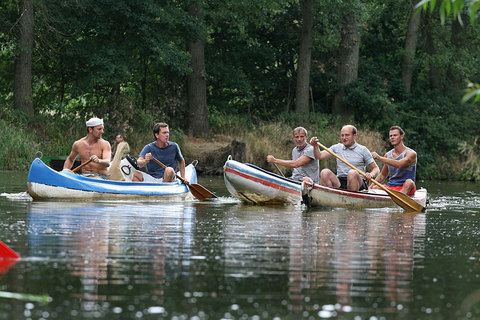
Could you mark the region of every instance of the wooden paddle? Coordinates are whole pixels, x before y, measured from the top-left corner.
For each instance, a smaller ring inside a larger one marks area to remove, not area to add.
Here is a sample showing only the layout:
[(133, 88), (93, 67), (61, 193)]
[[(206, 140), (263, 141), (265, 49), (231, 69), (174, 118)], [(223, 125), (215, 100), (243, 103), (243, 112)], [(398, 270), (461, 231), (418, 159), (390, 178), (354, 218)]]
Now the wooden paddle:
[(1, 240), (0, 243), (0, 258), (8, 258), (17, 259), (21, 257), (12, 249), (4, 243)]
[(72, 172), (75, 172), (82, 168), (84, 166), (88, 164), (93, 160), (92, 159), (88, 160), (89, 161), (82, 163), (84, 164), (81, 164), (73, 169)]
[(278, 166), (274, 163), (272, 161), (272, 163), (280, 173), (284, 178), (285, 176)]
[[(426, 211), (424, 207), (420, 204), (407, 195), (398, 191), (387, 188), (383, 185), (374, 179), (369, 180), (374, 183), (386, 192), (396, 204), (403, 208), (407, 212), (417, 212), (417, 213)], [(317, 142), (318, 145), (323, 149), (328, 152), (335, 157), (340, 160), (366, 178), (366, 174), (330, 150), (321, 144), (322, 143)]]
[[(190, 191), (198, 200), (203, 201), (213, 198), (217, 198), (215, 195), (204, 187), (198, 184), (187, 183), (187, 181), (180, 176), (176, 174), (176, 177), (179, 179), (189, 187)], [(165, 169), (167, 168), (163, 163), (156, 159), (157, 158), (151, 157), (154, 161)]]

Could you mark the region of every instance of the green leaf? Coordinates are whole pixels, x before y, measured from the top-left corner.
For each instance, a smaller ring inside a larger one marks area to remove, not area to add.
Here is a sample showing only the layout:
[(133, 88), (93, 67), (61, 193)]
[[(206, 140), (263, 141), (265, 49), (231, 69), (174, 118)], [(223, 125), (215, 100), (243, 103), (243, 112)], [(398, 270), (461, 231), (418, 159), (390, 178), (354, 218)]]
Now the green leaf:
[(480, 0), (474, 0), (470, 6), (470, 21), (473, 26), (475, 23), (476, 13), (477, 11), (480, 7)]
[(0, 298), (4, 298), (15, 299), (25, 301), (29, 301), (45, 303), (46, 304), (52, 301), (52, 298), (46, 294), (42, 295), (30, 294), (18, 293), (14, 293), (10, 292), (0, 291)]
[(432, 0), (423, 0), (419, 1), (415, 6), (415, 9), (423, 8), (421, 9), (426, 10), (428, 6), (431, 1)]
[(462, 103), (464, 103), (471, 99), (472, 97), (476, 97), (474, 99), (474, 102), (476, 102), (480, 100), (480, 84), (475, 83), (475, 84), (470, 82), (465, 90), (465, 94), (462, 99)]
[(436, 5), (436, 0), (431, 0), (430, 3), (430, 13), (432, 13)]
[(451, 4), (450, 0), (443, 0), (440, 7), (440, 10), (442, 10), (446, 12), (446, 16), (449, 16), (451, 12)]

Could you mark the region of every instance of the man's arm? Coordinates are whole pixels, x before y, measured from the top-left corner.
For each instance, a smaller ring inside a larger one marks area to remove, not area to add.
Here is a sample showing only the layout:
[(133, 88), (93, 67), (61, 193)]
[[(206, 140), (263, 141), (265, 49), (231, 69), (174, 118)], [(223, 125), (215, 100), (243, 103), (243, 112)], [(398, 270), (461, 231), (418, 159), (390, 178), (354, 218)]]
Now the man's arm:
[(312, 137), (310, 141), (310, 143), (313, 147), (314, 149), (314, 153), (315, 159), (321, 160), (331, 158), (332, 156), (330, 153), (324, 150), (321, 151), (317, 143), (319, 141), (317, 137)]
[(304, 155), (303, 155), (296, 160), (287, 160), (277, 159), (271, 155), (267, 155), (267, 162), (278, 164), (286, 167), (293, 168), (297, 168), (306, 164), (310, 162), (312, 159)]
[(76, 157), (79, 155), (72, 150), (70, 154), (67, 158), (64, 163), (63, 170), (71, 170), (72, 167)]
[(388, 166), (386, 165), (384, 165), (379, 175), (377, 176), (375, 180), (380, 183), (384, 182), (387, 177), (388, 177), (389, 173)]
[(141, 167), (145, 167), (153, 157), (151, 153), (149, 152), (145, 154), (145, 157), (139, 156), (139, 158), (137, 160), (138, 165)]
[(104, 167), (108, 168), (110, 166), (111, 156), (111, 146), (109, 142), (105, 140), (102, 143), (102, 149), (101, 158), (99, 157), (98, 156), (96, 160), (94, 155), (91, 157), (92, 161), (101, 165)]
[(78, 143), (77, 141), (73, 143), (71, 152), (67, 158), (64, 163), (63, 170), (71, 170), (76, 158), (78, 155), (79, 154), (77, 149)]
[(181, 176), (181, 177), (185, 179), (185, 161), (184, 159), (180, 161), (179, 164), (179, 168)]
[(151, 153), (150, 151), (149, 153), (149, 144), (147, 144), (142, 150), (137, 160), (137, 164), (141, 167), (145, 167), (153, 157)]
[(373, 162), (368, 165), (367, 166), (366, 179), (369, 180), (374, 178), (378, 175), (380, 171), (378, 165), (374, 162)]
[(388, 158), (386, 153), (383, 157), (378, 155), (376, 152), (372, 152), (372, 156), (376, 159), (377, 159), (393, 167), (398, 168), (406, 167), (412, 165), (416, 163), (417, 155), (415, 151), (411, 150), (408, 150), (403, 159), (397, 160)]

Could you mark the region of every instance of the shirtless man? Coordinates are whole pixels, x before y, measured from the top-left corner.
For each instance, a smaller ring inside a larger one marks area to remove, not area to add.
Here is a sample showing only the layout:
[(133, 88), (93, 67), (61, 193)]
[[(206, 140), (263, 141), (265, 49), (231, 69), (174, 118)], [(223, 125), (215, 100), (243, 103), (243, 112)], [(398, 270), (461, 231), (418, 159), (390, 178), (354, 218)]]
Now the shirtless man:
[(79, 155), (82, 163), (92, 160), (89, 164), (85, 165), (82, 169), (82, 175), (95, 178), (107, 179), (108, 170), (106, 169), (110, 166), (111, 152), (111, 148), (110, 143), (102, 138), (104, 126), (103, 125), (103, 119), (96, 118), (92, 118), (86, 122), (87, 130), (87, 135), (73, 143), (72, 150), (65, 162), (63, 170), (66, 170), (70, 171), (74, 162), (76, 157)]

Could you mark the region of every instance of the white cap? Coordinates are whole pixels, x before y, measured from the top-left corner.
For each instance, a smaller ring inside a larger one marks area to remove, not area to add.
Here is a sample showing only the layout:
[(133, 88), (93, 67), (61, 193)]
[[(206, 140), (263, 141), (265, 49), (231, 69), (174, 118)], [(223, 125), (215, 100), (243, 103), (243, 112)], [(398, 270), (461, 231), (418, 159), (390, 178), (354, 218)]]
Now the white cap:
[(92, 118), (90, 119), (86, 122), (86, 126), (89, 127), (94, 127), (99, 125), (103, 125), (103, 119), (96, 118)]

